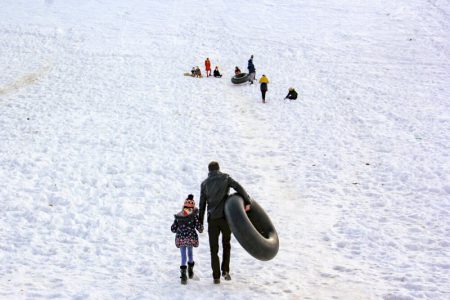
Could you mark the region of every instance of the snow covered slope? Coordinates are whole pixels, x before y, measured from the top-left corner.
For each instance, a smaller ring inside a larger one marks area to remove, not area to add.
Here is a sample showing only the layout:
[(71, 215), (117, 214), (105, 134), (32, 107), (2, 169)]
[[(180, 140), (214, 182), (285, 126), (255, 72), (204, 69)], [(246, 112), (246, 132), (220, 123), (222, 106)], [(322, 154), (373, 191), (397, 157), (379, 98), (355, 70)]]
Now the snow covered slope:
[[(58, 1), (2, 0), (0, 18), (0, 298), (5, 299), (196, 299), (450, 299), (450, 86), (450, 0), (352, 1), (348, 0), (222, 1)], [(198, 279), (183, 287), (179, 283), (179, 255), (170, 226), (186, 195), (193, 192), (198, 203), (200, 182), (207, 176), (207, 163), (218, 159), (224, 172), (231, 173), (268, 212), (280, 235), (280, 252), (269, 262), (256, 261), (232, 240), (231, 282), (212, 285), (207, 232), (200, 235), (200, 247), (194, 250)], [(258, 78), (265, 73), (270, 81), (266, 104), (261, 103), (258, 85), (233, 86), (230, 81), (235, 65), (244, 70), (252, 53)], [(198, 64), (201, 68), (206, 57), (220, 67), (225, 77), (196, 79), (182, 75)], [(282, 100), (291, 85), (301, 94), (299, 100), (291, 102)]]

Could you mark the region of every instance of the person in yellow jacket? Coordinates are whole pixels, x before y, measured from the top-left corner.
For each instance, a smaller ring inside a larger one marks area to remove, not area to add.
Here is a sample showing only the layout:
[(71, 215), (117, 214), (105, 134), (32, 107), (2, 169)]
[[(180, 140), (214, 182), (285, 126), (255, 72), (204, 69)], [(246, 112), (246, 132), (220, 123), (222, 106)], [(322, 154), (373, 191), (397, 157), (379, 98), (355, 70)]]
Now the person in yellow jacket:
[(260, 89), (262, 94), (262, 102), (265, 103), (265, 95), (268, 89), (268, 85), (269, 81), (267, 77), (263, 74), (259, 81), (260, 85)]

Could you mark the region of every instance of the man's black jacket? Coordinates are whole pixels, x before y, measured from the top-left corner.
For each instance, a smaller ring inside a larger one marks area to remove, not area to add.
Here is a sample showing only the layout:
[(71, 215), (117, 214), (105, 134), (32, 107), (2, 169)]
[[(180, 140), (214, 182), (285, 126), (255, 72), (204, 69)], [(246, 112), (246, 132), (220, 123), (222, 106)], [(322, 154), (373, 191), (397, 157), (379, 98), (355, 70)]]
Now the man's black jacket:
[(224, 212), (224, 205), (229, 193), (230, 187), (232, 188), (242, 196), (246, 205), (251, 203), (251, 198), (240, 184), (231, 178), (228, 174), (217, 171), (209, 172), (208, 177), (201, 183), (200, 207), (199, 218), (201, 223), (203, 224), (206, 205), (208, 206), (208, 215), (207, 220), (219, 219), (225, 217)]

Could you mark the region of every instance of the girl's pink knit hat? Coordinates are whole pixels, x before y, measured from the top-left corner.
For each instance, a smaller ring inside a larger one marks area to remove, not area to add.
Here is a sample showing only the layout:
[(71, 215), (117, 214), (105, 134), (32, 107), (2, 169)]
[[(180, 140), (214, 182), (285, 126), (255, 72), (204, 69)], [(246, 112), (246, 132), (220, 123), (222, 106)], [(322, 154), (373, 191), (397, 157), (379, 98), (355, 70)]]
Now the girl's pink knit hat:
[(195, 202), (193, 198), (195, 197), (191, 194), (190, 193), (184, 203), (184, 207), (191, 208), (195, 208)]

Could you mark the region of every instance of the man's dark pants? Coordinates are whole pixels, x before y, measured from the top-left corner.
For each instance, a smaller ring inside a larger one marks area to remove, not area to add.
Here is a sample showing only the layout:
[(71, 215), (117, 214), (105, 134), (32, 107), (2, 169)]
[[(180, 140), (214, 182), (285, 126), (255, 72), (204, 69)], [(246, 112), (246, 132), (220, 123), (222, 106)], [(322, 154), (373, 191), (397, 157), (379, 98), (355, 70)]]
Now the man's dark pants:
[[(225, 218), (221, 218), (219, 219), (209, 220), (208, 225), (208, 229), (209, 241), (211, 257), (211, 265), (213, 272), (213, 278), (220, 278), (220, 271), (225, 272), (229, 272), (230, 256), (230, 251), (231, 247), (230, 243), (231, 237), (231, 231), (227, 222)], [(221, 268), (220, 265), (220, 261), (218, 256), (219, 246), (219, 236), (222, 232), (222, 251), (223, 255)]]

